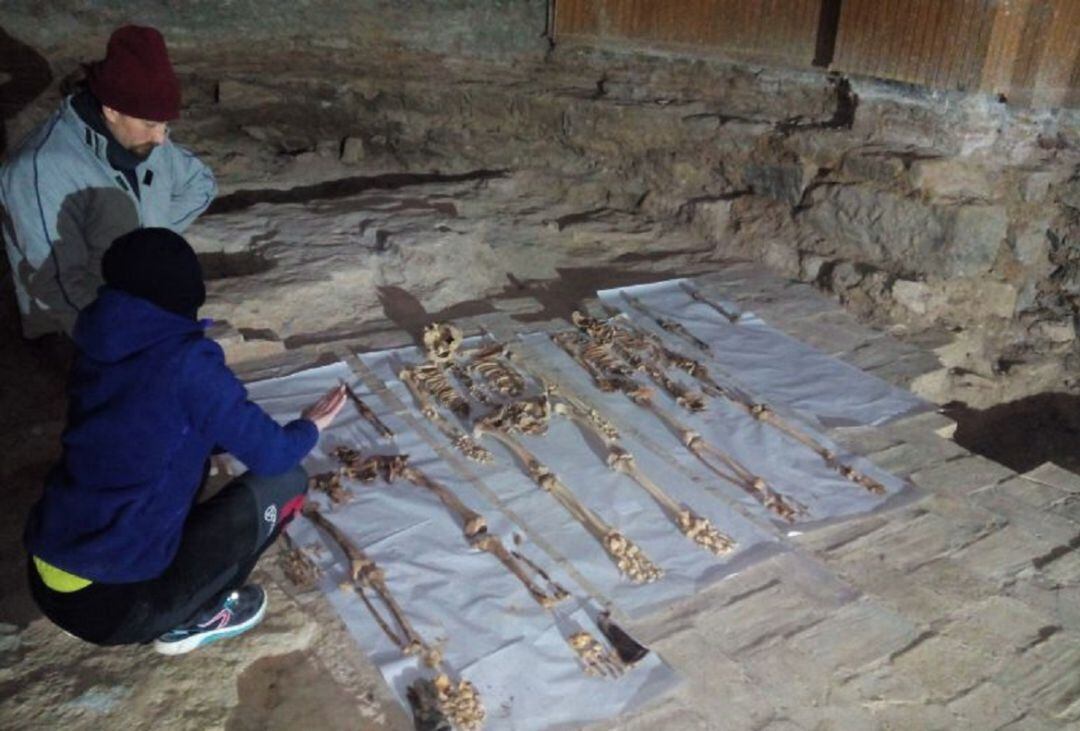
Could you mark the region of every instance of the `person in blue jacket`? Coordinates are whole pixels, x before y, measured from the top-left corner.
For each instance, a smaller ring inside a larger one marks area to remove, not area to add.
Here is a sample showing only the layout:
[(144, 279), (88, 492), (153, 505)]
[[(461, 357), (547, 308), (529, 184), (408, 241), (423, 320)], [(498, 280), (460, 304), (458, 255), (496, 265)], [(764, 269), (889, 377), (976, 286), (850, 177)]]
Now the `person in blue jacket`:
[(33, 338), (60, 332), (70, 334), (79, 311), (93, 301), (101, 282), (101, 256), (117, 237), (139, 227), (165, 227), (180, 233), (210, 205), (218, 190), (212, 171), (188, 150), (169, 141), (168, 123), (180, 116), (181, 92), (162, 35), (153, 28), (128, 25), (117, 29), (109, 40), (105, 59), (88, 66), (85, 86), (64, 99), (59, 109), (29, 134), (0, 167), (0, 226), (11, 267), (24, 337)]
[[(102, 258), (104, 283), (95, 301), (81, 311), (72, 334), (77, 351), (68, 386), (69, 408), (60, 459), (48, 476), (43, 495), (31, 510), (25, 533), (31, 591), (38, 606), (54, 623), (79, 638), (101, 645), (148, 643), (166, 655), (186, 652), (214, 640), (241, 633), (261, 621), (267, 603), (264, 590), (245, 582), (259, 557), (302, 506), (308, 479), (300, 464), (346, 401), (343, 387), (333, 389), (283, 427), (247, 398), (245, 388), (226, 365), (222, 348), (206, 336), (196, 313), (206, 297), (200, 266), (193, 249), (179, 234), (164, 228), (142, 228), (119, 237)], [(208, 473), (211, 453), (226, 450), (245, 464), (249, 470), (204, 503), (195, 501)]]

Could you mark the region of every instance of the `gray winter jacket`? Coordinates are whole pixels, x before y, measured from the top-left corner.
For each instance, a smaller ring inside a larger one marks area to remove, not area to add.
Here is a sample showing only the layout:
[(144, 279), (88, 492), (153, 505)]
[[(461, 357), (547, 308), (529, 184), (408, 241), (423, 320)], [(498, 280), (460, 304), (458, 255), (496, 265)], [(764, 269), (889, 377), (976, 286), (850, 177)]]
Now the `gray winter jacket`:
[(59, 331), (71, 332), (77, 312), (94, 300), (101, 282), (101, 258), (114, 239), (138, 227), (166, 227), (181, 233), (212, 202), (217, 190), (212, 172), (189, 151), (167, 140), (134, 169), (139, 188), (137, 195), (124, 175), (107, 162), (107, 139), (82, 120), (67, 97), (54, 114), (30, 134), (0, 169), (0, 221), (15, 283), (16, 294), (26, 338)]

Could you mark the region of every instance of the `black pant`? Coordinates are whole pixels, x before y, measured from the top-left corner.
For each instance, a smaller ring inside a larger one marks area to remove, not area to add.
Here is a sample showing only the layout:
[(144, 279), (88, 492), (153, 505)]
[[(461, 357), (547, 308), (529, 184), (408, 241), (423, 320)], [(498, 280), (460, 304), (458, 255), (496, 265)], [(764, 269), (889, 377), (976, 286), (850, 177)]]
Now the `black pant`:
[(178, 552), (169, 567), (158, 578), (127, 584), (94, 583), (76, 592), (55, 592), (44, 585), (31, 559), (28, 570), (32, 595), (42, 612), (57, 625), (84, 640), (101, 645), (117, 645), (149, 642), (169, 630), (187, 623), (200, 609), (224, 593), (244, 584), (258, 559), (300, 508), (307, 485), (307, 475), (301, 467), (271, 478), (247, 473), (232, 481), (210, 499), (193, 507), (185, 524)]

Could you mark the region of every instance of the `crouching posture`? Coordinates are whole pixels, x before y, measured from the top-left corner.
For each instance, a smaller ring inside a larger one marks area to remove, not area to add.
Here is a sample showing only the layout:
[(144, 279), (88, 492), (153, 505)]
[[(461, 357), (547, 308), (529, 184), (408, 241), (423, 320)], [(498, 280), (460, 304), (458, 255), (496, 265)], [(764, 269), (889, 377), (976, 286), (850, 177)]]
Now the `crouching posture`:
[[(117, 239), (103, 257), (104, 284), (96, 300), (80, 313), (73, 336), (78, 350), (69, 385), (69, 408), (61, 459), (49, 475), (43, 496), (29, 515), (25, 535), (31, 591), (42, 612), (64, 630), (94, 644), (111, 645), (153, 642), (157, 651), (174, 655), (245, 631), (259, 623), (267, 606), (264, 589), (246, 582), (257, 560), (301, 507), (308, 482), (300, 463), (341, 408), (346, 397), (342, 389), (333, 389), (283, 427), (247, 398), (244, 387), (226, 365), (221, 347), (206, 337), (196, 315), (206, 296), (198, 259), (183, 237), (166, 229), (139, 229)], [(250, 469), (208, 500), (196, 504), (195, 498), (207, 476), (210, 455), (219, 449), (231, 453)]]

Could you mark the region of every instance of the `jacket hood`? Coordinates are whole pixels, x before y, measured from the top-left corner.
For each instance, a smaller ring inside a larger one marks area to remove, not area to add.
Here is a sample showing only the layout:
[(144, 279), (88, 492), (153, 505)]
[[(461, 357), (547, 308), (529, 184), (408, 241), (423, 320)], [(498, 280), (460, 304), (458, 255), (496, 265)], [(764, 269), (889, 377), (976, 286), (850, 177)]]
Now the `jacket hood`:
[(100, 362), (111, 363), (120, 361), (166, 340), (201, 333), (203, 328), (199, 322), (167, 311), (146, 300), (108, 286), (100, 288), (98, 298), (79, 313), (73, 333), (73, 341), (86, 356)]

